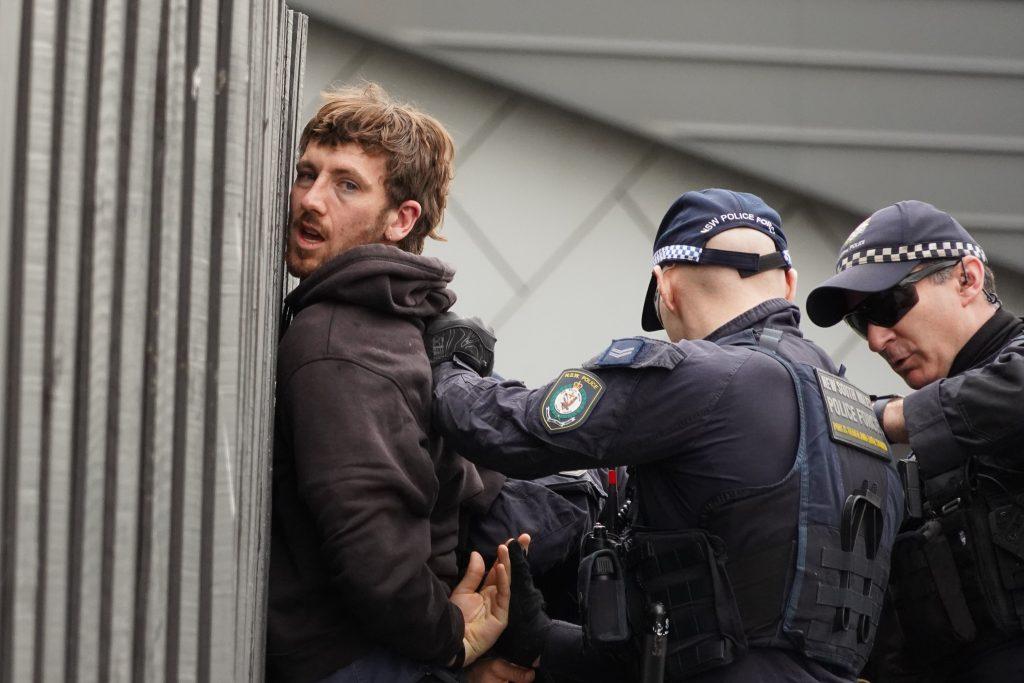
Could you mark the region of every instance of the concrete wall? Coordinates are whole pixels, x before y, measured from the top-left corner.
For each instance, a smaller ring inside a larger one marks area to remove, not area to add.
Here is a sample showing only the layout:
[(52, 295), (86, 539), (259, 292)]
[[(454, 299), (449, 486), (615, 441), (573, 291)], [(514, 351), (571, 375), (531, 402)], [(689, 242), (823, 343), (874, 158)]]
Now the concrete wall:
[(281, 235), (305, 40), (305, 19), (275, 0), (248, 3), (229, 0), (2, 0), (0, 30), (0, 276), (0, 370), (5, 390), (0, 412), (3, 439), (0, 515), (0, 681), (250, 681), (262, 676), (264, 594), (274, 361), (281, 292)]
[(410, 0), (369, 3), (359, 0), (293, 0), (300, 9), (343, 28), (498, 83), (703, 158), (719, 160), (807, 196), (819, 198), (861, 215), (905, 198), (928, 201), (956, 215), (1001, 267), (1024, 275), (1024, 157), (1024, 3), (1001, 0), (727, 0), (650, 1), (638, 4), (611, 0), (448, 0), (442, 4)]
[[(725, 167), (568, 112), (563, 109), (315, 21), (311, 23), (303, 114), (313, 115), (324, 87), (366, 79), (380, 82), (396, 96), (413, 101), (445, 122), (457, 143), (457, 171), (443, 233), (449, 242), (428, 244), (427, 252), (456, 265), (457, 310), (489, 320), (499, 334), (497, 371), (535, 386), (600, 351), (612, 338), (641, 334), (640, 311), (650, 272), (651, 241), (665, 209), (684, 191), (717, 186), (758, 193), (780, 212), (800, 277), (800, 304), (813, 286), (832, 274), (838, 246), (863, 217), (760, 180), (743, 169)], [(904, 391), (906, 385), (845, 325), (822, 330), (805, 321), (805, 331), (850, 368), (851, 377), (869, 391), (884, 393)], [(1010, 275), (1001, 285), (1009, 306), (1021, 311), (1024, 292), (1020, 279)]]

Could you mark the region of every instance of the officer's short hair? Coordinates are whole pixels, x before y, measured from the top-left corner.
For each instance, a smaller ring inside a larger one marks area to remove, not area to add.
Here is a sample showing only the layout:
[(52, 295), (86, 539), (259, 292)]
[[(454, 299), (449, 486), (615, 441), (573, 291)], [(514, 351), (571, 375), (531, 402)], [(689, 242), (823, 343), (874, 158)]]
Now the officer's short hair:
[[(996, 287), (995, 276), (989, 265), (983, 263), (984, 272), (983, 285), (984, 290), (994, 295), (997, 294)], [(929, 276), (932, 281), (937, 284), (942, 284), (948, 281), (958, 269), (953, 268), (938, 271)]]
[(422, 213), (411, 231), (398, 245), (402, 250), (421, 254), (426, 237), (444, 240), (437, 232), (444, 212), (449, 186), (454, 174), (454, 145), (451, 137), (440, 122), (410, 105), (394, 101), (382, 87), (374, 83), (367, 83), (361, 86), (348, 87), (322, 92), (324, 103), (302, 131), (298, 152), (303, 153), (310, 142), (332, 147), (352, 142), (359, 144), (367, 154), (384, 156), (386, 164), (385, 190), (393, 209), (406, 200), (415, 200), (422, 206)]

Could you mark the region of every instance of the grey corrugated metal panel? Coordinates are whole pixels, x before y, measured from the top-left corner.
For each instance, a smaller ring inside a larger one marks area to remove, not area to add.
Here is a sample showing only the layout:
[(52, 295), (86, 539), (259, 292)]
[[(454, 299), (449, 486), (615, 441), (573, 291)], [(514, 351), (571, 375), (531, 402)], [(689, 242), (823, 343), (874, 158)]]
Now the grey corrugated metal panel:
[[(41, 494), (40, 448), (41, 416), (36, 408), (41, 402), (45, 364), (37, 346), (26, 342), (26, 338), (41, 338), (45, 322), (41, 294), (45, 289), (45, 255), (49, 249), (46, 211), (40, 211), (39, 200), (45, 206), (45, 193), (41, 198), (26, 179), (48, 177), (49, 159), (28, 145), (23, 148), (16, 143), (15, 149), (25, 154), (22, 167), (13, 175), (24, 179), (14, 191), (19, 193), (20, 217), (13, 218), (10, 249), (4, 251), (4, 257), (19, 258), (20, 264), (11, 263), (11, 275), (20, 279), (20, 286), (8, 279), (9, 289), (22, 291), (18, 301), (12, 301), (6, 334), (11, 336), (9, 350), (19, 350), (9, 361), (18, 369), (19, 377), (14, 387), (8, 384), (5, 396), (12, 410), (7, 416), (16, 423), (4, 423), (5, 437), (10, 438), (10, 449), (4, 448), (5, 489), (11, 498), (4, 501), (14, 509), (5, 506), (4, 541), (6, 547), (2, 552), (5, 589), (9, 585), (14, 592), (0, 594), (0, 605), (4, 605), (0, 633), (12, 628), (12, 641), (0, 654), (0, 663), (7, 657), (10, 675), (31, 675), (33, 660), (32, 642), (36, 619), (34, 608), (37, 584), (40, 506), (45, 500)], [(35, 136), (45, 140), (48, 136), (48, 97), (45, 89), (26, 83), (24, 106), (28, 112), (24, 134), (29, 141)], [(44, 81), (50, 68), (44, 52), (34, 45), (26, 56), (27, 66)], [(41, 12), (33, 10), (32, 25), (39, 26)], [(3, 145), (6, 153), (12, 146)]]
[(123, 250), (115, 260), (122, 265), (112, 274), (115, 293), (120, 291), (120, 325), (111, 319), (111, 350), (119, 377), (114, 386), (109, 412), (104, 507), (102, 594), (110, 597), (101, 603), (97, 679), (128, 680), (132, 669), (136, 608), (136, 576), (141, 564), (135, 545), (142, 532), (140, 514), (147, 492), (141, 484), (141, 473), (148, 465), (147, 451), (143, 445), (147, 400), (146, 355), (150, 276), (157, 274), (150, 262), (151, 248), (159, 244), (159, 228), (151, 222), (151, 211), (160, 205), (161, 196), (153, 191), (154, 178), (159, 177), (159, 168), (153, 159), (163, 151), (155, 120), (162, 102), (156, 101), (158, 55), (162, 25), (160, 0), (149, 0), (125, 5), (125, 35), (117, 39), (121, 45), (124, 67), (121, 98), (122, 122), (117, 185), (125, 189), (118, 199), (115, 248)]
[(184, 134), (190, 101), (184, 95), (187, 80), (188, 18), (186, 3), (165, 2), (160, 22), (166, 26), (160, 37), (156, 90), (156, 125), (162, 128), (163, 169), (154, 169), (153, 186), (159, 202), (154, 203), (151, 228), (158, 254), (151, 251), (149, 267), (153, 269), (155, 291), (150, 292), (147, 308), (156, 318), (154, 331), (148, 335), (147, 345), (152, 344), (152, 364), (144, 376), (155, 392), (144, 404), (146, 411), (143, 451), (149, 477), (142, 484), (144, 508), (140, 510), (140, 562), (136, 582), (133, 658), (133, 677), (160, 680), (176, 667), (177, 652), (168, 649), (179, 628), (171, 605), (178, 582), (171, 569), (172, 557), (173, 497), (181, 482), (175, 480), (176, 457), (181, 451), (185, 425), (181, 423), (180, 385), (188, 381), (188, 364), (178, 365), (177, 350), (180, 335), (187, 334), (189, 322), (187, 310), (182, 318), (180, 307), (188, 301), (182, 298), (182, 288), (188, 286), (187, 262), (180, 257), (183, 248), (187, 250), (192, 238), (188, 214), (183, 214), (183, 183), (191, 170), (183, 167), (192, 149)]
[[(261, 221), (246, 223), (243, 249), (256, 257), (245, 262), (242, 293), (241, 362), (243, 370), (264, 377), (269, 381), (250, 384), (239, 406), (247, 411), (247, 417), (239, 425), (239, 453), (270, 450), (271, 444), (274, 356), (281, 299), (267, 300), (253, 295), (262, 290), (282, 291), (282, 198), (286, 192), (294, 156), (294, 104), (287, 106), (299, 91), (288, 93), (288, 88), (301, 88), (301, 81), (288, 80), (302, 69), (306, 25), (304, 16), (286, 11), (283, 5), (253, 8), (252, 38), (293, 57), (267, 67), (273, 78), (251, 92), (251, 101), (264, 118), (250, 120), (249, 154), (254, 155), (249, 163), (274, 171), (263, 175), (263, 183), (247, 177), (245, 203), (259, 213)], [(236, 606), (236, 637), (258, 643), (261, 647), (236, 651), (236, 671), (249, 671), (254, 678), (262, 674), (267, 539), (260, 531), (269, 527), (269, 471), (264, 462), (240, 461), (237, 475), (239, 504), (238, 564)], [(279, 182), (265, 182), (270, 176)]]
[(164, 177), (166, 166), (165, 122), (168, 92), (165, 80), (169, 7), (167, 2), (152, 0), (139, 13), (145, 17), (137, 46), (139, 50), (137, 91), (138, 112), (134, 127), (141, 135), (140, 143), (132, 149), (133, 180), (138, 179), (140, 197), (136, 223), (140, 238), (137, 244), (139, 269), (133, 269), (129, 286), (138, 293), (139, 307), (132, 310), (135, 329), (141, 331), (141, 355), (136, 355), (140, 347), (133, 347), (132, 373), (138, 384), (138, 430), (125, 440), (126, 449), (137, 448), (137, 457), (126, 461), (125, 481), (135, 484), (134, 507), (130, 507), (132, 497), (125, 500), (126, 512), (134, 525), (127, 545), (132, 549), (123, 566), (124, 580), (130, 591), (127, 601), (130, 606), (129, 614), (119, 613), (125, 630), (122, 649), (117, 650), (117, 669), (140, 680), (144, 678), (146, 621), (150, 610), (148, 586), (154, 560), (151, 545), (155, 467), (154, 437), (155, 411), (159, 387), (157, 370), (159, 324), (161, 311), (158, 305), (162, 281), (160, 265), (163, 254), (163, 235)]
[[(239, 405), (249, 412), (239, 439), (240, 453), (270, 450), (271, 442), (274, 360), (280, 300), (260, 300), (251, 293), (265, 290), (282, 291), (282, 260), (283, 226), (280, 203), (286, 191), (294, 156), (293, 133), (296, 121), (289, 123), (287, 101), (298, 95), (298, 91), (282, 98), (281, 88), (301, 88), (301, 81), (288, 81), (293, 63), (301, 71), (306, 26), (305, 17), (285, 10), (284, 6), (270, 6), (253, 12), (253, 38), (292, 56), (292, 60), (280, 62), (272, 70), (274, 80), (267, 81), (264, 88), (253, 92), (254, 100), (265, 118), (253, 121), (249, 150), (258, 157), (251, 162), (274, 171), (279, 183), (246, 183), (246, 204), (255, 207), (262, 219), (258, 224), (247, 223), (244, 248), (257, 256), (246, 263), (245, 286), (242, 293), (242, 367), (269, 380), (248, 386), (250, 391)], [(261, 644), (247, 652), (236, 650), (238, 671), (249, 671), (254, 678), (262, 675), (264, 630), (265, 580), (268, 540), (260, 531), (269, 528), (269, 471), (265, 464), (250, 460), (247, 467), (241, 462), (238, 472), (239, 513), (247, 522), (239, 525), (238, 554), (237, 637)]]
[(177, 324), (175, 346), (174, 434), (172, 440), (167, 571), (167, 621), (164, 674), (165, 680), (189, 679), (198, 668), (199, 575), (210, 568), (203, 566), (200, 555), (206, 458), (216, 462), (220, 454), (214, 449), (204, 448), (204, 428), (208, 420), (217, 420), (216, 383), (211, 388), (205, 377), (218, 350), (207, 346), (209, 326), (217, 327), (220, 323), (209, 319), (210, 307), (216, 305), (211, 280), (211, 202), (214, 194), (222, 190), (222, 180), (212, 176), (213, 115), (217, 36), (216, 4), (211, 2), (188, 3), (182, 86), (184, 92), (183, 149), (180, 208), (182, 240), (178, 256)]
[[(244, 178), (244, 204), (255, 220), (243, 224), (242, 246), (256, 243), (254, 258), (245, 260), (242, 269), (241, 367), (240, 374), (261, 375), (265, 373), (260, 354), (263, 310), (258, 299), (246, 294), (266, 288), (270, 282), (263, 270), (265, 246), (261, 241), (253, 238), (252, 231), (270, 225), (268, 207), (270, 191), (262, 179), (272, 165), (272, 140), (266, 139), (270, 123), (268, 106), (275, 91), (276, 75), (267, 49), (252, 52), (249, 67), (250, 88), (247, 99), (250, 113), (247, 126), (246, 167), (253, 173)], [(262, 592), (259, 580), (262, 558), (258, 548), (264, 525), (261, 512), (263, 476), (257, 467), (245, 467), (240, 461), (235, 480), (237, 484), (239, 528), (236, 544), (238, 551), (238, 586), (243, 589), (236, 594), (234, 612), (239, 615), (235, 625), (235, 637), (240, 642), (253, 637), (262, 638), (260, 623), (247, 608), (257, 599), (262, 603)], [(250, 384), (241, 391), (241, 413), (238, 428), (239, 454), (261, 451), (263, 445), (260, 439), (260, 394), (258, 386)], [(253, 41), (264, 46), (276, 46), (277, 6), (255, 3), (250, 6), (251, 14), (248, 29)], [(261, 648), (254, 648), (248, 654), (236, 648), (234, 660), (236, 671), (260, 672)]]
[[(89, 245), (83, 238), (83, 223), (89, 216), (85, 184), (96, 170), (88, 164), (90, 152), (95, 153), (95, 119), (87, 120), (89, 108), (89, 35), (92, 28), (92, 3), (53, 3), (54, 41), (57, 52), (53, 82), (42, 80), (37, 87), (51, 89), (54, 102), (52, 137), (40, 139), (40, 152), (50, 155), (54, 170), (48, 190), (50, 233), (54, 260), (48, 261), (46, 310), (50, 318), (49, 337), (43, 340), (45, 360), (50, 366), (48, 405), (43, 405), (48, 450), (42, 461), (49, 467), (47, 496), (50, 506), (41, 520), (48, 545), (45, 590), (38, 595), (45, 624), (43, 633), (56, 636), (47, 643), (35, 643), (40, 662), (47, 671), (56, 670), (66, 677), (69, 656), (77, 655), (78, 629), (69, 622), (80, 614), (76, 607), (78, 595), (74, 573), (80, 572), (80, 537), (75, 528), (82, 520), (76, 493), (80, 499), (85, 477), (80, 467), (86, 460), (85, 415), (88, 404), (86, 366), (87, 338), (82, 304), (92, 305), (82, 280), (90, 261), (83, 252)], [(36, 9), (52, 3), (36, 2)]]
[[(219, 503), (219, 514), (204, 513), (204, 525), (209, 526), (203, 550), (213, 567), (234, 567), (236, 572), (211, 571), (202, 583), (200, 600), (209, 608), (201, 623), (200, 644), (206, 642), (210, 652), (233, 652), (234, 656), (212, 658), (205, 652), (199, 656), (205, 671), (197, 672), (199, 680), (242, 680), (254, 678), (249, 662), (251, 648), (235, 648), (238, 643), (258, 643), (262, 635), (240, 625), (249, 621), (247, 613), (238, 609), (252, 602), (251, 583), (243, 580), (250, 561), (241, 554), (239, 539), (248, 521), (240, 504), (241, 494), (238, 476), (244, 465), (254, 461), (245, 454), (267, 452), (266, 448), (253, 448), (244, 417), (259, 410), (244, 393), (252, 386), (244, 378), (264, 375), (248, 372), (245, 367), (246, 317), (244, 274), (248, 259), (242, 258), (253, 246), (252, 229), (262, 223), (245, 219), (254, 212), (246, 205), (247, 151), (249, 136), (252, 88), (263, 81), (237, 77), (250, 69), (250, 42), (258, 39), (251, 29), (251, 22), (260, 9), (258, 3), (232, 2), (230, 49), (223, 43), (218, 54), (217, 95), (224, 107), (217, 112), (225, 133), (215, 156), (221, 169), (214, 171), (224, 178), (222, 245), (222, 293), (220, 317), (223, 322), (219, 342), (218, 385), (219, 400), (212, 438), (218, 454), (215, 463), (203, 462), (215, 471), (215, 486), (209, 488), (203, 502), (209, 507), (211, 494)], [(222, 81), (222, 70), (227, 70), (233, 76)], [(222, 400), (235, 395), (237, 400)]]
[[(3, 576), (3, 592), (0, 596), (0, 606), (11, 601), (3, 610), (0, 633), (11, 630), (11, 642), (0, 651), (0, 663), (5, 658), (10, 660), (6, 665), (13, 675), (30, 674), (32, 661), (31, 643), (35, 615), (31, 608), (35, 585), (37, 553), (36, 548), (39, 495), (39, 469), (19, 456), (22, 451), (38, 455), (39, 414), (31, 408), (33, 400), (38, 400), (41, 390), (42, 365), (38, 354), (24, 344), (23, 335), (38, 335), (42, 328), (38, 307), (32, 307), (41, 277), (38, 268), (29, 267), (28, 260), (46, 249), (46, 240), (32, 241), (29, 234), (45, 234), (45, 216), (31, 210), (31, 190), (24, 184), (16, 190), (20, 196), (12, 197), (18, 215), (12, 217), (10, 250), (5, 250), (5, 260), (10, 256), (10, 289), (25, 292), (19, 299), (10, 301), (8, 325), (15, 327), (7, 330), (10, 355), (6, 361), (18, 369), (19, 377), (16, 386), (7, 385), (5, 395), (7, 404), (3, 466), (4, 509), (2, 566)], [(27, 177), (48, 171), (46, 160), (25, 147), (15, 145), (20, 169), (15, 172)], [(42, 103), (36, 98), (20, 100), (19, 105), (29, 110), (29, 121), (19, 133), (28, 137), (39, 132), (45, 121), (34, 120)], [(40, 71), (37, 50), (21, 55)], [(22, 91), (25, 98), (37, 93)]]
[(83, 189), (76, 228), (79, 234), (79, 245), (75, 317), (74, 394), (72, 404), (71, 472), (69, 485), (68, 540), (65, 663), (68, 680), (94, 681), (99, 662), (100, 591), (106, 443), (107, 439), (106, 416), (109, 403), (109, 381), (118, 371), (109, 367), (110, 330), (108, 321), (114, 317), (112, 293), (114, 211), (119, 190), (116, 186), (117, 130), (121, 122), (119, 99), (121, 66), (113, 36), (123, 35), (123, 28), (112, 25), (117, 19), (116, 3), (105, 0), (93, 0), (89, 9), (87, 32), (76, 36), (85, 39), (81, 46), (85, 77), (81, 93), (83, 133), (82, 156), (68, 168), (69, 177), (78, 179)]
[[(5, 283), (0, 289), (0, 325), (6, 326), (8, 322), (9, 293), (6, 283), (10, 282), (9, 270), (11, 266), (13, 233), (12, 218), (15, 188), (12, 182), (13, 173), (18, 162), (14, 143), (16, 139), (17, 105), (19, 98), (19, 85), (18, 72), (20, 61), (22, 24), (25, 18), (20, 8), (21, 0), (0, 0), (0, 11), (6, 20), (0, 23), (0, 92), (6, 93), (7, 106), (0, 106), (0, 246), (0, 283)], [(0, 462), (0, 537), (5, 533), (6, 511), (4, 478), (6, 469)], [(8, 361), (8, 335), (0, 332), (0, 376), (6, 377), (5, 368)], [(2, 538), (0, 538), (0, 602), (9, 593), (6, 584), (2, 583), (4, 555)], [(8, 442), (5, 434), (0, 434), (3, 445), (0, 453), (3, 463), (7, 461)], [(0, 399), (0, 425), (6, 424), (7, 401)], [(0, 632), (9, 626), (0, 609)], [(0, 644), (0, 659), (7, 653)]]
[[(287, 50), (301, 50), (302, 19), (288, 18), (280, 2), (246, 4), (232, 0), (95, 0), (91, 3), (24, 0), (10, 14), (23, 18), (13, 39), (18, 75), (2, 69), (16, 96), (0, 103), (0, 164), (3, 250), (0, 297), (3, 314), (4, 450), (0, 513), (0, 680), (251, 680), (261, 676), (267, 482), (271, 445), (273, 364), (280, 293), (281, 222), (278, 215), (293, 149), (282, 149), (280, 129), (293, 136), (295, 104), (282, 110), (281, 98), (296, 97), (287, 78), (301, 72), (301, 53), (289, 60)], [(274, 39), (262, 42), (252, 30), (257, 16)], [(260, 274), (253, 287), (243, 286), (245, 269)], [(240, 472), (257, 492), (240, 495)]]

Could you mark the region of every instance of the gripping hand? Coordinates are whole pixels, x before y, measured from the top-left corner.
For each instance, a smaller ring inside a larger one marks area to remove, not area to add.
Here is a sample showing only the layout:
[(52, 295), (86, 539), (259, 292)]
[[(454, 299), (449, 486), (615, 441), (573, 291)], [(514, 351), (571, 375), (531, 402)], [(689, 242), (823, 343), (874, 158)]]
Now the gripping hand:
[(508, 546), (511, 565), (511, 596), (508, 624), (495, 645), (495, 651), (505, 659), (521, 666), (530, 667), (542, 651), (546, 636), (552, 625), (551, 620), (544, 611), (544, 601), (541, 593), (534, 585), (526, 556), (520, 544), (512, 541)]
[(449, 311), (433, 319), (426, 329), (424, 340), (427, 354), (432, 366), (457, 358), (484, 377), (491, 373), (494, 363), (494, 345), (496, 341), (493, 331), (476, 317), (463, 318)]

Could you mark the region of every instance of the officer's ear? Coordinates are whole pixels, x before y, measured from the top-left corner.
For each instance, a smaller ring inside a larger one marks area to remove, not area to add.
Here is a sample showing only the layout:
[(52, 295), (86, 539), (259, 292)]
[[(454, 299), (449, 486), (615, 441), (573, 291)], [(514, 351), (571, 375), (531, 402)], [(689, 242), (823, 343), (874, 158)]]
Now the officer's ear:
[(784, 271), (785, 275), (786, 289), (785, 299), (790, 302), (794, 302), (796, 299), (798, 276), (798, 272), (795, 268), (791, 267)]
[(968, 305), (981, 294), (984, 286), (984, 266), (979, 258), (972, 256), (963, 256), (959, 265), (954, 267), (955, 278), (958, 274), (958, 292), (963, 306)]
[(678, 303), (676, 293), (666, 273), (676, 264), (671, 263), (663, 267), (659, 265), (655, 265), (652, 270), (653, 274), (656, 279), (657, 287), (662, 305), (675, 315), (678, 311)]

